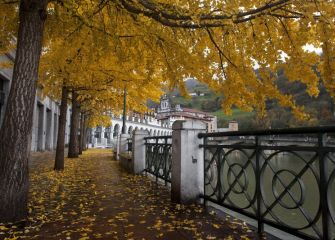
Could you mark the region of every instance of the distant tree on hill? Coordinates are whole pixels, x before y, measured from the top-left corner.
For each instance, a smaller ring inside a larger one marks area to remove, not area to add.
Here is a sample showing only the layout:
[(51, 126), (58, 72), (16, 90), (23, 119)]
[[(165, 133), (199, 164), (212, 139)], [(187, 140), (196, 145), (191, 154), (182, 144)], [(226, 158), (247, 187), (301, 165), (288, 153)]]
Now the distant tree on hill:
[(221, 109), (220, 98), (218, 97), (214, 98), (216, 99), (212, 99), (204, 101), (201, 104), (201, 110), (208, 112), (215, 112)]

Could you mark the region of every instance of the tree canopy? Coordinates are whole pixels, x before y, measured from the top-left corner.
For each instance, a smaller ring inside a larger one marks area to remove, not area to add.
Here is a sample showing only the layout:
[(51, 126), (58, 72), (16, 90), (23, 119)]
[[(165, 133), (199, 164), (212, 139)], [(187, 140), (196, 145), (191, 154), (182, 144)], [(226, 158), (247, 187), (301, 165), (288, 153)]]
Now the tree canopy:
[[(47, 89), (65, 80), (67, 85), (80, 88), (84, 86), (106, 100), (108, 94), (115, 93), (111, 98), (115, 104), (126, 80), (134, 108), (143, 104), (147, 98), (157, 99), (160, 87), (167, 85), (172, 88), (178, 86), (183, 90), (183, 79), (187, 76), (191, 76), (208, 85), (215, 91), (225, 93), (222, 106), (227, 113), (233, 105), (246, 110), (255, 109), (263, 113), (266, 107), (265, 102), (269, 99), (275, 99), (281, 106), (290, 107), (298, 118), (304, 118), (303, 108), (296, 105), (292, 97), (283, 93), (277, 88), (275, 80), (279, 70), (283, 70), (290, 81), (299, 81), (307, 85), (307, 91), (310, 96), (318, 96), (320, 79), (317, 74), (321, 74), (321, 79), (332, 97), (335, 97), (334, 64), (334, 3), (330, 1), (302, 1), (298, 0), (256, 1), (229, 1), (149, 0), (141, 0), (91, 1), (85, 0), (79, 1), (68, 0), (64, 1), (50, 1), (48, 5), (48, 15), (45, 31), (43, 66), (47, 69), (44, 73), (52, 84), (41, 82)], [(1, 0), (1, 20), (1, 49), (11, 44), (17, 25), (17, 1)], [(322, 48), (322, 54), (317, 54), (312, 48)], [(106, 92), (96, 91), (104, 87)], [(83, 90), (84, 95), (88, 93)]]

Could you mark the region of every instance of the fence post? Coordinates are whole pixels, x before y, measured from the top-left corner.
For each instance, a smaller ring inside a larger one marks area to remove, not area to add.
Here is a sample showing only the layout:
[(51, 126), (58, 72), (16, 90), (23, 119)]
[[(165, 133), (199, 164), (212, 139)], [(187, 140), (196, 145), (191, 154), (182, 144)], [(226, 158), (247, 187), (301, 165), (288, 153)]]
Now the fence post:
[(116, 159), (119, 160), (120, 160), (119, 156), (120, 152), (120, 135), (117, 135), (116, 138)]
[(200, 197), (204, 192), (204, 159), (203, 148), (199, 148), (199, 146), (202, 142), (202, 140), (198, 138), (198, 134), (206, 131), (206, 125), (202, 121), (196, 120), (192, 120), (190, 121), (175, 121), (172, 127), (173, 130), (172, 135), (172, 158), (171, 181), (171, 201), (179, 203), (192, 203), (200, 201)]
[(264, 227), (262, 215), (262, 198), (261, 185), (262, 187), (261, 180), (261, 165), (262, 167), (261, 160), (261, 149), (260, 147), (261, 141), (259, 136), (256, 136), (255, 140), (256, 162), (256, 188), (257, 208), (257, 214), (256, 212), (257, 220), (257, 229), (259, 234), (263, 233), (264, 229)]
[(146, 159), (145, 152), (146, 148), (145, 146), (145, 142), (144, 138), (149, 136), (148, 132), (143, 130), (137, 130), (133, 132), (132, 141), (132, 171), (134, 174), (138, 174), (142, 173), (145, 169), (146, 168), (146, 164), (145, 157)]
[(324, 149), (324, 148), (326, 144), (327, 135), (319, 133), (318, 136), (318, 153), (319, 157), (320, 173), (320, 181), (319, 185), (320, 191), (320, 202), (322, 218), (323, 239), (331, 239), (329, 232), (329, 212), (327, 200), (328, 192), (327, 186), (328, 176), (329, 178), (328, 170), (328, 166), (326, 157), (326, 153)]

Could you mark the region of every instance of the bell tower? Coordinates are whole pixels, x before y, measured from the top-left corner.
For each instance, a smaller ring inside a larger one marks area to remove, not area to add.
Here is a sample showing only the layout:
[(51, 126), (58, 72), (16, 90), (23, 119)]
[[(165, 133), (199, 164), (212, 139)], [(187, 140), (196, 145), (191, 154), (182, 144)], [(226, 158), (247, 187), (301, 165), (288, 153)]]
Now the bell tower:
[(159, 112), (170, 112), (171, 110), (171, 105), (169, 97), (166, 94), (162, 96), (160, 100), (160, 107)]

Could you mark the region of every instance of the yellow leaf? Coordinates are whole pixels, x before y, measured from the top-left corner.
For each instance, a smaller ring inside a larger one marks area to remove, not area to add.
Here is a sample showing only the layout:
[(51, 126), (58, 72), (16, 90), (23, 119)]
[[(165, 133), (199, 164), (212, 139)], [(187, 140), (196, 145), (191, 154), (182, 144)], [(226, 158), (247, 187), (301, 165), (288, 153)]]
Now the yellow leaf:
[(213, 227), (217, 229), (219, 229), (221, 227), (217, 224), (212, 224)]
[(7, 230), (8, 228), (4, 226), (1, 226), (0, 224), (0, 230)]

